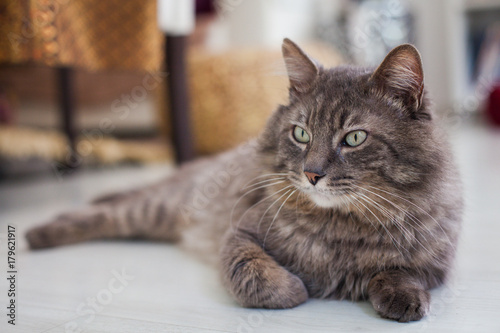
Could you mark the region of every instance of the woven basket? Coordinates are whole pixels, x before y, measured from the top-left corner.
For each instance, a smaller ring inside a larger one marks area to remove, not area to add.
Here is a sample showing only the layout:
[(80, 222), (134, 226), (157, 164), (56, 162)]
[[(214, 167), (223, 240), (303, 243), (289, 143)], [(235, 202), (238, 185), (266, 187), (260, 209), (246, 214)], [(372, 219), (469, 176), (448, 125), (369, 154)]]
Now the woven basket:
[[(269, 116), (279, 104), (287, 103), (288, 89), (288, 80), (280, 51), (254, 50), (236, 50), (219, 54), (210, 54), (205, 51), (195, 50), (191, 51), (188, 61), (189, 65), (189, 73), (192, 129), (194, 134), (195, 148), (198, 154), (208, 154), (228, 149), (259, 134)], [(341, 64), (342, 60), (338, 53), (326, 46), (319, 44), (313, 44), (303, 47), (307, 52), (326, 66), (335, 66)]]

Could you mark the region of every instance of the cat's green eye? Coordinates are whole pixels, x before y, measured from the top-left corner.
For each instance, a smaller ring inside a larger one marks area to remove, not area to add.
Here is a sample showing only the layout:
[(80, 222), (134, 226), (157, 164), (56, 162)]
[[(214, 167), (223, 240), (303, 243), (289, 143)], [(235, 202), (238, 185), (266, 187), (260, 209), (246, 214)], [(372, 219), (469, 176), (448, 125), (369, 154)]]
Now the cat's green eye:
[(298, 126), (295, 126), (294, 128), (293, 135), (294, 137), (298, 142), (306, 144), (307, 143), (310, 141), (310, 138), (307, 132), (302, 128)]
[(365, 131), (357, 130), (358, 131), (349, 132), (345, 138), (345, 143), (351, 147), (355, 147), (360, 145), (366, 140), (367, 134)]

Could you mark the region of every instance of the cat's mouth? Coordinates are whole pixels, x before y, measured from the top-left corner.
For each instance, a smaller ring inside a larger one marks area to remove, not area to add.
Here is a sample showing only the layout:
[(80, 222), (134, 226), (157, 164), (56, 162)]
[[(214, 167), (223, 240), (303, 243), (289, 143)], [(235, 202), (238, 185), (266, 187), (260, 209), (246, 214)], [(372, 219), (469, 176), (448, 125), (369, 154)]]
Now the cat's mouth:
[(342, 197), (342, 193), (338, 193), (329, 191), (328, 192), (320, 190), (316, 188), (310, 189), (303, 189), (303, 192), (305, 192), (313, 203), (320, 207), (325, 208), (333, 208), (345, 205), (345, 201)]
[[(316, 185), (311, 185), (302, 178), (293, 175), (289, 179), (295, 187), (301, 192), (315, 205), (322, 208), (337, 208), (344, 207), (350, 199), (346, 196), (350, 192), (348, 191), (349, 185), (344, 181), (340, 182), (340, 180), (351, 179), (353, 178), (345, 176), (335, 179), (331, 179), (328, 185), (320, 182)], [(332, 182), (332, 180), (338, 180), (338, 182)]]

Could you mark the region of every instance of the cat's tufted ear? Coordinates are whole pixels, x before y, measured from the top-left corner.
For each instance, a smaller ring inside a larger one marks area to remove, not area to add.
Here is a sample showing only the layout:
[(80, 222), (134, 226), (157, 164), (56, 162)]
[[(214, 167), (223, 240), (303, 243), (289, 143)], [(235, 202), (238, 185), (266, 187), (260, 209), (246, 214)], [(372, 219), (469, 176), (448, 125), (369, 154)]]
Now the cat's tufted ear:
[(309, 91), (318, 75), (319, 71), (318, 67), (314, 61), (293, 42), (289, 38), (284, 38), (282, 46), (282, 52), (288, 75), (290, 82), (290, 88), (295, 90), (300, 93), (305, 93)]
[(392, 96), (402, 100), (405, 106), (409, 107), (415, 111), (421, 108), (424, 88), (424, 80), (422, 64), (420, 55), (417, 49), (412, 44), (403, 44), (390, 51), (383, 61), (372, 75), (371, 80), (375, 81), (384, 91)]

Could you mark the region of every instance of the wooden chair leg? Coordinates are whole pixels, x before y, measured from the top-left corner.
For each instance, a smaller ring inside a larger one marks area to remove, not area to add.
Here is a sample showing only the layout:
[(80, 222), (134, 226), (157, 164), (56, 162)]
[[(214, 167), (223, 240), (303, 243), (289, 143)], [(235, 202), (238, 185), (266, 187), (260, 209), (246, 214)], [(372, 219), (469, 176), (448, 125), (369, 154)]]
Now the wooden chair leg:
[(180, 163), (190, 160), (194, 157), (193, 141), (190, 124), (189, 102), (187, 78), (186, 63), (186, 41), (188, 39), (184, 36), (174, 36), (166, 35), (165, 42), (166, 69), (168, 73), (168, 92), (170, 104), (170, 110), (172, 122), (173, 136), (173, 141), (177, 162)]
[(74, 114), (75, 116), (75, 109), (73, 79), (73, 70), (68, 67), (58, 67), (58, 82), (60, 98), (59, 101), (62, 119), (63, 131), (67, 137), (70, 150), (70, 154), (71, 158), (66, 161), (68, 168), (76, 168), (78, 165), (76, 157), (76, 130)]

